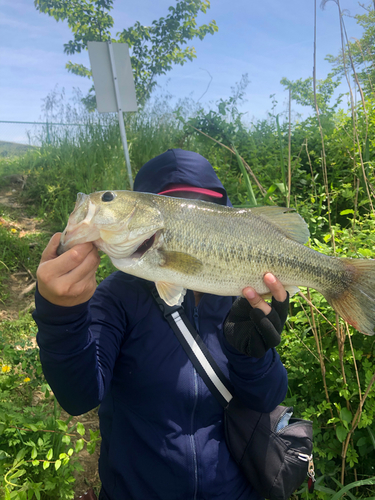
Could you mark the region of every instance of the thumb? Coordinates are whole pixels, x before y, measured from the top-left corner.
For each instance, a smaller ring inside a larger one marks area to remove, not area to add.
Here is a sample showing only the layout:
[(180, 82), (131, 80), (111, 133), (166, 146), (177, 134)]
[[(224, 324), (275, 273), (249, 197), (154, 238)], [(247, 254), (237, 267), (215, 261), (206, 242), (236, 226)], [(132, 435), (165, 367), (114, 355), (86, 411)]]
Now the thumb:
[(59, 257), (58, 256), (56, 252), (59, 244), (61, 235), (62, 233), (58, 232), (60, 233), (55, 233), (51, 238), (47, 246), (43, 252), (42, 254), (40, 263), (42, 263), (53, 259), (57, 257)]

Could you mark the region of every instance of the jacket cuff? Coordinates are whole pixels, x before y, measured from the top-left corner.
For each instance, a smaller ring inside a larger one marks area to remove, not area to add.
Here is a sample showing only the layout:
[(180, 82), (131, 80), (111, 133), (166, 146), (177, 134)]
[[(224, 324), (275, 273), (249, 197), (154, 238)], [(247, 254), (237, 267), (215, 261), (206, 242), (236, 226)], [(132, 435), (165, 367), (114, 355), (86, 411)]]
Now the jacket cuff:
[(234, 366), (236, 371), (241, 373), (249, 379), (255, 379), (264, 375), (268, 371), (275, 360), (275, 353), (273, 349), (267, 350), (264, 356), (260, 358), (252, 357), (240, 352), (240, 351), (230, 344), (224, 334), (222, 337), (222, 347), (225, 354), (231, 365)]
[(84, 349), (90, 341), (91, 336), (89, 331), (90, 319), (88, 302), (70, 307), (59, 306), (51, 303), (42, 296), (36, 288), (35, 299), (35, 304), (36, 308), (33, 313), (33, 317), (38, 327), (37, 341), (40, 348), (51, 352), (66, 353), (72, 353)]
[(286, 395), (288, 384), (287, 372), (281, 361), (279, 356), (274, 348), (269, 349), (262, 358), (257, 358), (246, 356), (230, 345), (228, 341), (224, 338), (222, 341), (223, 350), (229, 361), (229, 377), (235, 390), (235, 394), (250, 408), (262, 412), (269, 412), (282, 402)]

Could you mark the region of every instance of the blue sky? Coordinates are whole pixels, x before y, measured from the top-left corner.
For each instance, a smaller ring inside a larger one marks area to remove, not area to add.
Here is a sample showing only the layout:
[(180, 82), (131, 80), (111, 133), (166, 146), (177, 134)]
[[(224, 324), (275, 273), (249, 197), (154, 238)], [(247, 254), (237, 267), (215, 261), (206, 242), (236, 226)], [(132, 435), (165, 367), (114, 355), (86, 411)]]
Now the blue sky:
[[(220, 30), (212, 36), (208, 34), (203, 41), (192, 41), (197, 53), (197, 59), (182, 66), (177, 66), (165, 76), (157, 79), (162, 91), (166, 88), (176, 98), (190, 97), (195, 100), (199, 99), (205, 91), (212, 75), (211, 85), (200, 102), (210, 103), (229, 96), (232, 88), (244, 73), (248, 73), (250, 83), (247, 89), (246, 102), (241, 109), (249, 120), (265, 118), (271, 107), (270, 95), (275, 93), (280, 113), (285, 109), (286, 93), (279, 82), (284, 76), (292, 80), (311, 76), (313, 65), (313, 24), (314, 0), (264, 0), (260, 1), (238, 0), (211, 0), (211, 9), (204, 15), (200, 15), (198, 20), (203, 24), (215, 19)], [(42, 100), (57, 85), (71, 95), (73, 87), (79, 87), (84, 94), (91, 85), (89, 80), (68, 73), (64, 66), (69, 59), (89, 66), (88, 52), (67, 57), (63, 51), (63, 44), (72, 38), (68, 25), (36, 11), (33, 0), (0, 0), (0, 120), (37, 121), (42, 117)], [(113, 35), (138, 21), (145, 26), (168, 13), (167, 9), (176, 0), (115, 0), (111, 14), (115, 20)], [(337, 54), (341, 45), (337, 5), (332, 1), (327, 3), (324, 11), (320, 9), (318, 0), (317, 23), (317, 78), (325, 78), (331, 67), (324, 59), (327, 54)], [(26, 131), (31, 126), (4, 124), (0, 123), (0, 139), (28, 143)], [(351, 17), (345, 17), (348, 36), (357, 38), (361, 37), (361, 29)], [(341, 9), (347, 9), (352, 16), (363, 11), (356, 0), (341, 0)], [(294, 105), (295, 112), (302, 110)]]

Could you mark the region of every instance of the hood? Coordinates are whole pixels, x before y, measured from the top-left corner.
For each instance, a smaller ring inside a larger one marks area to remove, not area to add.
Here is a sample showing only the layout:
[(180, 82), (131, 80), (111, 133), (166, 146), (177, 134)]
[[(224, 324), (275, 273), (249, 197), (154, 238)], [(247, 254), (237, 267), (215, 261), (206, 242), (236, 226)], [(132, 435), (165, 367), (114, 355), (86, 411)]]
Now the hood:
[(225, 189), (216, 174), (212, 166), (204, 157), (197, 153), (180, 149), (169, 149), (164, 153), (150, 160), (140, 169), (135, 178), (134, 185), (134, 191), (157, 193), (164, 191), (171, 185), (181, 184), (190, 185), (196, 187), (214, 190), (223, 193), (222, 204), (231, 206)]

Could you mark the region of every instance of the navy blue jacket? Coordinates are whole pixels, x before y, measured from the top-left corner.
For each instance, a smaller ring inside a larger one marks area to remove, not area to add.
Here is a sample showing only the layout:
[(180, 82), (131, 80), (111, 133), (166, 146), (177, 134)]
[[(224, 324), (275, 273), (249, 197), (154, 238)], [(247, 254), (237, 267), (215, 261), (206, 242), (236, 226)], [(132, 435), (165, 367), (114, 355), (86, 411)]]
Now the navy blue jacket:
[[(102, 440), (99, 468), (104, 498), (112, 500), (256, 500), (260, 498), (243, 476), (232, 459), (225, 443), (223, 428), (223, 410), (198, 375), (150, 293), (147, 282), (117, 271), (99, 285), (92, 299), (87, 303), (67, 308), (51, 304), (37, 293), (34, 317), (38, 325), (38, 341), (44, 373), (62, 407), (72, 414), (82, 414), (99, 405), (100, 425)], [(183, 305), (187, 316), (196, 327), (224, 374), (230, 378), (236, 394), (250, 407), (259, 411), (269, 412), (286, 397), (287, 375), (276, 351), (272, 349), (261, 359), (247, 357), (229, 345), (223, 336), (222, 325), (232, 305), (232, 298), (205, 294), (196, 308), (193, 291), (187, 291)], [(223, 189), (210, 164), (193, 153), (173, 150), (166, 154), (175, 156), (178, 171), (178, 156), (193, 155), (197, 176), (202, 179), (202, 163), (207, 178), (201, 187)], [(151, 191), (142, 181), (143, 171), (149, 179), (147, 163), (136, 179), (135, 189)], [(180, 180), (175, 170), (171, 183), (181, 182), (198, 185), (192, 173), (189, 180)], [(156, 177), (152, 180), (154, 193), (166, 187)]]

